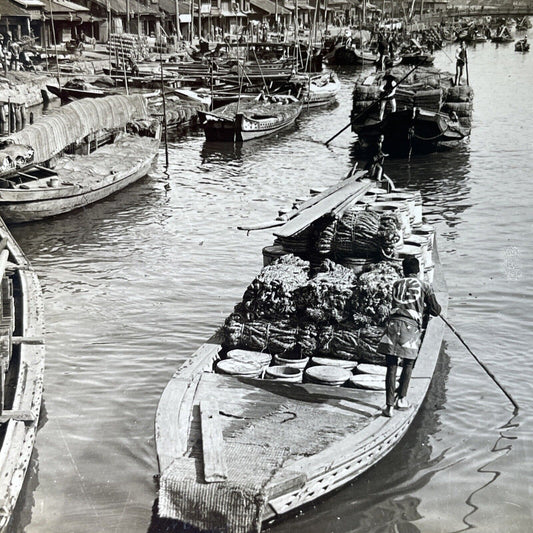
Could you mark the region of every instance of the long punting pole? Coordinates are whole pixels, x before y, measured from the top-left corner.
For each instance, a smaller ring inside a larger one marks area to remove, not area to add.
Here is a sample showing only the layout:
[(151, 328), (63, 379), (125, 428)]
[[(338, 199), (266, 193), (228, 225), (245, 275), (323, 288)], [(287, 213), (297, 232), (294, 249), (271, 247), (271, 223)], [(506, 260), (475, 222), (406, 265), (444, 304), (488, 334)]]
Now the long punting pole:
[(160, 47), (160, 65), (161, 81), (161, 85), (163, 108), (163, 115), (164, 133), (165, 155), (166, 167), (168, 168), (169, 164), (168, 145), (167, 125), (166, 104), (166, 100), (164, 82), (163, 66), (162, 55), (162, 47)]
[(458, 332), (452, 325), (448, 320), (441, 315), (439, 315), (444, 322), (456, 336), (487, 374), (501, 390), (506, 396), (514, 406), (514, 412), (515, 416), (519, 411), (519, 407), (517, 403), (502, 385), (498, 381), (494, 375), (487, 367), (470, 348)]
[[(355, 120), (367, 113), (375, 106), (383, 100), (388, 95), (384, 95), (377, 99), (365, 109), (355, 117), (354, 121)], [(352, 119), (347, 125), (340, 130), (333, 136), (326, 141), (325, 144), (326, 146), (339, 135), (343, 132), (352, 124)], [(398, 86), (413, 72), (422, 64), (420, 62), (412, 69), (398, 82), (396, 86)]]

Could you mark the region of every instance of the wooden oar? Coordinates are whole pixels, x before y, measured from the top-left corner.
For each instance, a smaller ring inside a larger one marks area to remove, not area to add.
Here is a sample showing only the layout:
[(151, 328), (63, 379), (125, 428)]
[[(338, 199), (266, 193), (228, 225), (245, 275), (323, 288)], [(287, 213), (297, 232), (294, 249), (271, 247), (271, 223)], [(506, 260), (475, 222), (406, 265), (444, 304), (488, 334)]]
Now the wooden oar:
[(515, 409), (514, 412), (515, 415), (519, 412), (519, 407), (517, 403), (502, 385), (498, 381), (494, 375), (480, 359), (476, 355), (470, 348), (463, 339), (456, 329), (452, 326), (448, 320), (441, 315), (439, 315), (440, 317), (461, 342), (478, 363), (488, 375), (502, 391), (507, 397), (513, 405)]
[[(333, 140), (342, 133), (354, 122), (366, 114), (367, 114), (378, 104), (389, 95), (385, 94), (380, 97), (371, 104), (360, 113), (344, 127), (333, 136), (325, 142), (326, 147)], [(422, 63), (421, 61), (403, 77), (396, 85), (397, 87), (415, 71)]]

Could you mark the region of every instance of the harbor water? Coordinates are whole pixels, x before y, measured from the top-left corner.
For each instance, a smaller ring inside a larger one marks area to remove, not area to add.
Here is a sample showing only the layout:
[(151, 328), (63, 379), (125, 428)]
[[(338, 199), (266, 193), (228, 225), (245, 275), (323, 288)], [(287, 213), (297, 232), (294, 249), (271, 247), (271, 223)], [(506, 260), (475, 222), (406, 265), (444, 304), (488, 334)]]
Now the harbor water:
[[(157, 493), (154, 417), (159, 397), (176, 368), (220, 326), (262, 265), (261, 248), (272, 243), (271, 231), (244, 233), (236, 226), (269, 221), (295, 198), (307, 197), (310, 188), (332, 185), (353, 166), (353, 136), (348, 130), (326, 147), (323, 142), (348, 123), (355, 69), (338, 70), (343, 86), (337, 107), (304, 112), (295, 127), (272, 137), (235, 146), (206, 143), (200, 131), (172, 138), (169, 148), (170, 167), (165, 173), (163, 148), (157, 169), (147, 178), (106, 200), (65, 216), (13, 228), (13, 233), (38, 272), (45, 295), (47, 355), (42, 417), (29, 473), (19, 499), (11, 531), (33, 533), (134, 533), (180, 531), (152, 516)], [(452, 333), (447, 331), (437, 371), (426, 401), (407, 435), (386, 458), (353, 483), (288, 520), (267, 526), (272, 532), (449, 533), (474, 529), (486, 533), (522, 533), (533, 530), (533, 330), (531, 317), (533, 256), (532, 226), (533, 170), (533, 56), (487, 42), (469, 50), (469, 78), (476, 91), (472, 138), (457, 150), (387, 162), (386, 170), (398, 186), (422, 190), (427, 220), (436, 226), (440, 251), (450, 291), (449, 319), (468, 343), (522, 407), (516, 417), (509, 402)], [(455, 66), (444, 52), (437, 52), (437, 66), (451, 71)], [(445, 50), (453, 58), (452, 46)]]

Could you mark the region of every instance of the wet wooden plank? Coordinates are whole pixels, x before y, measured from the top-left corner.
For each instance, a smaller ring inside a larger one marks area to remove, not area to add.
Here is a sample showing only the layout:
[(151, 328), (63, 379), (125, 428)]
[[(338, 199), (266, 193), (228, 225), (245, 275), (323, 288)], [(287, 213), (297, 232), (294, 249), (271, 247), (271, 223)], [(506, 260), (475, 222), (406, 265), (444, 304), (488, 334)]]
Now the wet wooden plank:
[(214, 398), (205, 399), (200, 402), (201, 427), (204, 473), (204, 479), (206, 483), (222, 482), (227, 479), (227, 468), (224, 453), (224, 442), (220, 420), (218, 403)]
[(310, 207), (301, 211), (297, 216), (293, 218), (273, 234), (279, 237), (289, 237), (306, 228), (317, 219), (333, 210), (350, 196), (356, 201), (357, 197), (366, 193), (371, 187), (371, 182), (367, 181), (363, 182), (355, 181), (350, 181), (334, 192), (316, 203)]

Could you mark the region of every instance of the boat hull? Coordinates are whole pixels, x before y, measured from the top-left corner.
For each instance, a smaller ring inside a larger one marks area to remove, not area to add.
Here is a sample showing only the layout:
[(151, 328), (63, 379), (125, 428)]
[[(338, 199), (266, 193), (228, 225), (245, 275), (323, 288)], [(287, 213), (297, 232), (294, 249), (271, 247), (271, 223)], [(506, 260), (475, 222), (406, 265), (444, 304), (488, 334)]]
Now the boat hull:
[(441, 146), (449, 146), (460, 141), (469, 135), (469, 128), (464, 128), (450, 120), (442, 114), (422, 110), (413, 117), (413, 110), (407, 110), (388, 114), (382, 122), (374, 121), (364, 124), (354, 124), (352, 128), (358, 136), (359, 143), (364, 147), (375, 145), (379, 136), (384, 135), (383, 149), (387, 153), (398, 155), (405, 155), (411, 151), (418, 152), (429, 152), (437, 150)]
[[(36, 274), (8, 230), (4, 223), (0, 220), (0, 235), (8, 239), (9, 260), (11, 264), (8, 268), (13, 285), (14, 311), (14, 328), (9, 341), (12, 345), (12, 352), (6, 377), (6, 383), (14, 383), (14, 390), (9, 393), (10, 399), (5, 402), (2, 418), (2, 446), (0, 452), (0, 496), (2, 503), (0, 510), (0, 532), (9, 531), (9, 522), (25, 478), (35, 442), (42, 398), (45, 356), (44, 336), (44, 308), (41, 288)], [(5, 420), (9, 412), (20, 412), (19, 417), (12, 417)]]
[(8, 223), (25, 223), (63, 214), (86, 206), (103, 199), (127, 187), (146, 175), (149, 171), (156, 156), (155, 152), (140, 163), (133, 166), (128, 173), (121, 175), (110, 175), (100, 187), (87, 191), (79, 187), (70, 188), (68, 195), (61, 195), (61, 190), (54, 192), (47, 198), (28, 198), (28, 194), (24, 192), (20, 195), (13, 194), (10, 198), (3, 198), (11, 191), (0, 192), (0, 216)]
[[(253, 105), (242, 112), (238, 112), (228, 117), (215, 112), (207, 112), (199, 111), (198, 113), (207, 141), (238, 142), (248, 141), (275, 133), (293, 124), (301, 112), (303, 103), (298, 102), (290, 104), (273, 107), (269, 116), (260, 118), (254, 115)], [(237, 104), (229, 104), (228, 108)]]
[[(380, 415), (385, 399), (384, 392), (321, 385), (310, 383), (282, 383), (274, 381), (226, 376), (214, 373), (212, 369), (224, 350), (216, 337), (202, 346), (175, 374), (163, 392), (156, 415), (156, 444), (160, 470), (159, 512), (162, 517), (176, 519), (204, 530), (222, 529), (229, 532), (259, 530), (262, 521), (281, 517), (328, 494), (355, 479), (392, 451), (408, 430), (427, 394), (439, 356), (445, 323), (438, 319), (431, 319), (427, 326), (409, 389), (409, 397), (412, 407), (404, 411), (397, 411), (391, 419)], [(220, 411), (223, 454), (228, 464), (228, 480), (210, 483), (203, 481), (201, 450), (190, 451), (202, 438), (199, 412), (215, 395), (217, 403), (216, 412)], [(433, 258), (436, 266), (434, 288), (445, 315), (447, 307), (447, 291), (435, 246)], [(348, 427), (359, 416), (361, 426)]]

